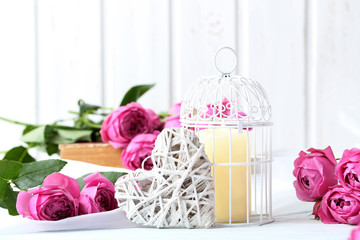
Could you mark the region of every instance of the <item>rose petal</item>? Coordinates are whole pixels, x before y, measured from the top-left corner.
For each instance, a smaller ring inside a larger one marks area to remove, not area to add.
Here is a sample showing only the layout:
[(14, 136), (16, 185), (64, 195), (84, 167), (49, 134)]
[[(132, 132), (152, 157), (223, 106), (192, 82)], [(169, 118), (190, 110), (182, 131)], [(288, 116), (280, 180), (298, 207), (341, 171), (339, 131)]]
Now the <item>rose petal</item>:
[(100, 183), (103, 183), (108, 186), (112, 188), (114, 188), (114, 184), (98, 172), (94, 172), (96, 173), (91, 174), (88, 176), (84, 178), (84, 180), (86, 184), (85, 186), (88, 187), (92, 186), (96, 186)]
[(28, 218), (33, 219), (30, 214), (29, 207), (29, 202), (31, 198), (31, 196), (29, 193), (24, 191), (20, 191), (17, 197), (16, 208), (19, 214), (23, 216), (24, 217)]
[(75, 198), (79, 198), (80, 194), (80, 190), (78, 182), (75, 179), (60, 173), (56, 172), (52, 174), (51, 174), (44, 179), (43, 184), (44, 187), (49, 186), (54, 186), (60, 188), (61, 188), (67, 191)]
[(38, 214), (38, 210), (37, 212), (38, 205), (37, 201), (38, 199), (38, 195), (33, 195), (29, 201), (29, 212), (32, 219), (37, 220), (42, 220), (40, 219), (39, 219)]

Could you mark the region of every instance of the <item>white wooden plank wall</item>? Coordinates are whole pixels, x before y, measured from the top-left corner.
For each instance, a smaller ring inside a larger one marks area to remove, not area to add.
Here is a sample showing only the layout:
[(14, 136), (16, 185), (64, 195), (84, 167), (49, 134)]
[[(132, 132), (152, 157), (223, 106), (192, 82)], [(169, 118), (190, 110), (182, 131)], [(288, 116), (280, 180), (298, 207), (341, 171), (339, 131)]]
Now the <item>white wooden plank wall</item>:
[[(172, 103), (180, 101), (189, 85), (197, 76), (217, 74), (212, 63), (214, 53), (219, 47), (230, 46), (238, 50), (238, 74), (255, 79), (261, 83), (267, 91), (272, 104), (274, 125), (273, 134), (273, 150), (302, 149), (309, 146), (320, 147), (331, 145), (338, 151), (351, 146), (360, 146), (360, 98), (357, 90), (360, 83), (357, 78), (360, 74), (360, 3), (355, 0), (277, 0), (195, 0), (191, 1), (171, 0), (64, 0), (0, 0), (0, 88), (0, 115), (24, 121), (46, 123), (56, 119), (71, 117), (67, 110), (76, 110), (77, 100), (81, 98), (90, 103), (101, 104), (111, 107), (117, 106), (126, 90), (132, 85), (146, 83), (156, 83), (156, 87), (139, 101), (146, 107), (153, 108), (158, 112), (167, 110)], [(19, 143), (20, 128), (0, 121), (0, 151)]]
[(172, 48), (172, 53), (171, 57), (172, 65), (172, 73), (171, 78), (174, 92), (172, 101), (181, 101), (186, 90), (195, 79), (200, 76), (215, 75), (219, 75), (213, 65), (213, 56), (220, 47), (227, 46), (236, 48), (236, 32), (235, 1), (231, 0), (225, 0), (221, 1), (215, 0), (199, 0), (191, 1), (173, 0), (171, 10), (172, 28), (171, 32)]
[(340, 157), (342, 150), (356, 146), (360, 148), (360, 96), (359, 92), (360, 80), (360, 2), (356, 0), (339, 1), (333, 0), (322, 0), (317, 2), (315, 20), (313, 24), (317, 24), (317, 33), (315, 37), (317, 44), (317, 55), (315, 68), (316, 78), (316, 108), (316, 114), (314, 123), (316, 124), (317, 136), (315, 144), (322, 145), (328, 144), (334, 147)]
[[(273, 128), (273, 146), (274, 150), (289, 148), (294, 148), (301, 149), (304, 144), (305, 133), (304, 122), (304, 117), (305, 113), (304, 106), (304, 22), (304, 2), (296, 0), (279, 0), (275, 2), (271, 0), (251, 0), (248, 5), (248, 22), (249, 30), (248, 35), (243, 36), (248, 43), (248, 76), (260, 82), (267, 91), (272, 107), (274, 125)], [(245, 40), (240, 37), (240, 42)]]
[(69, 117), (68, 110), (77, 110), (77, 100), (82, 99), (91, 103), (97, 104), (101, 104), (102, 95), (101, 42), (101, 30), (100, 19), (101, 13), (99, 0), (65, 0), (58, 1), (38, 0), (38, 41), (39, 105), (38, 109), (41, 123), (48, 123), (57, 119)]
[(127, 90), (132, 86), (138, 84), (143, 84), (156, 83), (156, 86), (139, 101), (144, 107), (151, 108), (158, 112), (168, 110), (170, 104), (170, 100), (169, 58), (169, 2), (162, 0), (154, 0), (150, 1), (136, 0), (131, 1), (125, 0), (110, 0), (104, 2), (104, 44), (105, 88), (104, 97), (106, 105), (115, 107), (119, 105), (122, 98)]
[[(38, 92), (36, 88), (35, 69), (35, 52), (34, 48), (35, 44), (34, 4), (34, 0), (16, 0), (12, 1), (0, 0), (0, 95), (0, 116), (17, 119), (26, 122), (36, 122), (36, 95)], [(0, 151), (6, 150), (21, 143), (20, 138), (23, 128), (11, 124), (0, 121)]]

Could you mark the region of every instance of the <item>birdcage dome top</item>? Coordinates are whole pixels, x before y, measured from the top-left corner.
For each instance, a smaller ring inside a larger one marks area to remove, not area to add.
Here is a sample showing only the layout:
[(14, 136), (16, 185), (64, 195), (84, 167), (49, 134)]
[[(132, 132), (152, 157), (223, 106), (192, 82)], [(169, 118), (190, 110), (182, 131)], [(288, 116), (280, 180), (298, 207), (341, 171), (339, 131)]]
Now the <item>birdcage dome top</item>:
[[(194, 81), (188, 90), (181, 105), (180, 120), (183, 126), (192, 127), (213, 126), (211, 127), (224, 126), (239, 126), (240, 124), (244, 127), (252, 127), (257, 126), (272, 125), (271, 118), (271, 108), (268, 97), (264, 89), (259, 83), (254, 80), (230, 74), (235, 68), (236, 64), (236, 54), (235, 57), (235, 64), (228, 70), (223, 70), (219, 68), (216, 61), (216, 57), (219, 52), (224, 49), (228, 50), (230, 48), (222, 48), (217, 53), (214, 59), (215, 67), (221, 72), (221, 76), (200, 77)], [(234, 50), (230, 49), (234, 54)]]

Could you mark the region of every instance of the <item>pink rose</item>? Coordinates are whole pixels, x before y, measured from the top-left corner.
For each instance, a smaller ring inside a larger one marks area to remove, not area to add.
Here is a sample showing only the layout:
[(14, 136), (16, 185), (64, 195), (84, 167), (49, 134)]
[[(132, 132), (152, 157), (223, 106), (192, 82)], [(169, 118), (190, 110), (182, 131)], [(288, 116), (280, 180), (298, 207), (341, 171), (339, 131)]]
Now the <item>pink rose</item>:
[(60, 173), (54, 173), (44, 178), (43, 187), (32, 189), (27, 192), (22, 191), (18, 194), (16, 206), (18, 213), (24, 217), (36, 220), (46, 220), (51, 221), (58, 220), (78, 215), (78, 211), (79, 205), (78, 200), (80, 192), (78, 184), (76, 180)]
[(112, 210), (117, 208), (117, 202), (115, 196), (114, 184), (107, 179), (98, 172), (96, 172), (84, 178), (86, 184), (81, 191), (79, 201), (80, 210), (79, 208), (79, 214), (85, 214), (101, 212)]
[[(216, 117), (220, 118), (226, 118), (230, 116), (231, 116), (231, 106), (232, 108), (231, 104), (227, 98), (224, 98), (221, 104), (222, 105), (216, 104), (208, 104), (207, 107), (208, 110), (207, 111), (202, 117), (207, 118), (213, 117), (214, 112), (215, 110), (215, 113)], [(235, 117), (241, 118), (246, 116), (246, 114), (242, 112), (238, 112), (237, 116)]]
[(356, 228), (352, 230), (350, 237), (349, 236), (348, 240), (360, 240), (360, 226), (356, 227)]
[(340, 185), (334, 187), (324, 195), (318, 214), (322, 222), (328, 224), (342, 223), (351, 224), (360, 224), (360, 199), (359, 194), (351, 190), (347, 190)]
[(344, 188), (348, 189), (352, 189), (360, 191), (360, 149), (354, 148), (353, 149), (344, 151), (343, 155), (336, 168), (335, 174), (340, 183)]
[(308, 153), (301, 151), (298, 158), (294, 162), (295, 169), (293, 170), (293, 174), (296, 178), (293, 184), (296, 190), (297, 197), (303, 201), (312, 201), (316, 200), (321, 199), (324, 194), (328, 191), (328, 188), (337, 184), (337, 182), (334, 176), (336, 161), (330, 146), (323, 150), (317, 149), (308, 149)]
[[(156, 131), (152, 134), (141, 134), (132, 139), (129, 145), (122, 151), (121, 158), (123, 165), (127, 168), (131, 170), (135, 170), (142, 167), (143, 162), (146, 158), (150, 156), (155, 144), (155, 141), (160, 132)], [(152, 161), (149, 157), (144, 164), (144, 170), (151, 170), (153, 165)]]
[(108, 115), (102, 124), (100, 132), (103, 141), (108, 143), (112, 145), (115, 149), (121, 148), (127, 146), (131, 139), (137, 135), (143, 133), (149, 133), (153, 131), (153, 123), (152, 118), (146, 109), (145, 109), (138, 103), (133, 102), (118, 108)]
[(171, 115), (166, 118), (166, 120), (164, 128), (168, 128), (181, 127), (180, 118), (180, 116), (181, 102), (173, 105), (170, 109), (168, 113), (171, 114)]
[(153, 129), (155, 130), (162, 131), (162, 130), (164, 127), (164, 122), (161, 121), (159, 116), (152, 110), (151, 109), (147, 109), (147, 111), (151, 118), (153, 125)]

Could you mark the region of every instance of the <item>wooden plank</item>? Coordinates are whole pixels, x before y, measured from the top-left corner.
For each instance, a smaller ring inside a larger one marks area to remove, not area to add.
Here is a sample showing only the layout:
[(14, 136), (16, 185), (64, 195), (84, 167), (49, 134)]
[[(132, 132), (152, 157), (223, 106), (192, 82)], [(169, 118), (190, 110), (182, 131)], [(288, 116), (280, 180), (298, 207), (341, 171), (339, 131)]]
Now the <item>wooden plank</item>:
[(216, 51), (221, 47), (228, 46), (236, 49), (236, 14), (235, 1), (228, 0), (222, 1), (210, 0), (201, 0), (191, 1), (173, 0), (171, 12), (172, 16), (171, 38), (172, 40), (172, 78), (173, 94), (172, 101), (175, 102), (182, 100), (185, 92), (190, 85), (197, 77), (207, 75), (219, 75), (213, 64), (213, 58)]
[[(256, 0), (248, 2), (248, 18), (248, 40), (246, 40), (249, 47), (249, 69), (239, 70), (240, 76), (249, 71), (249, 77), (258, 81), (266, 89), (272, 106), (274, 127), (273, 128), (273, 147), (274, 151), (290, 148), (303, 149), (305, 140), (304, 73), (304, 4), (302, 1), (290, 0), (292, 1), (285, 0), (277, 1), (275, 5), (273, 1)], [(244, 44), (242, 39), (246, 37), (246, 33), (242, 35), (240, 28), (239, 35), (239, 45)], [(239, 7), (244, 6), (240, 4)]]
[(108, 166), (113, 167), (124, 168), (121, 159), (121, 154), (123, 149), (114, 149), (110, 144), (106, 143), (74, 143), (70, 144), (59, 144), (60, 156), (62, 159), (66, 159), (80, 161), (98, 165), (103, 166)]
[[(0, 81), (1, 85), (0, 104), (0, 116), (32, 123), (36, 121), (36, 105), (35, 96), (36, 92), (35, 85), (35, 73), (34, 28), (34, 0), (15, 0), (13, 1), (0, 1), (0, 29), (1, 33), (0, 42)], [(23, 127), (18, 126), (0, 121), (0, 128), (1, 132), (0, 143), (0, 151), (6, 150), (17, 145), (21, 144), (20, 138)]]
[(38, 18), (39, 24), (38, 28), (39, 52), (39, 90), (40, 122), (45, 123), (49, 123), (59, 118), (65, 118), (69, 117), (68, 110), (77, 110), (77, 103), (78, 99), (82, 99), (87, 102), (95, 104), (101, 104), (102, 81), (101, 80), (102, 73), (101, 64), (101, 8), (100, 0), (84, 0), (70, 1), (72, 0), (58, 1), (38, 0)]
[(169, 90), (170, 83), (169, 76), (169, 5), (168, 1), (158, 0), (145, 1), (137, 0), (132, 1), (122, 0), (108, 0), (104, 2), (104, 46), (105, 50), (104, 54), (105, 68), (105, 101), (106, 105), (115, 107), (119, 105), (122, 98), (127, 90), (133, 85), (142, 84), (156, 83), (156, 86), (143, 97), (139, 101), (144, 107), (153, 109), (158, 112), (168, 110), (170, 101)]
[(360, 96), (358, 91), (360, 71), (360, 33), (359, 29), (360, 23), (360, 2), (355, 0), (331, 0), (327, 1), (319, 1), (317, 8), (317, 16), (315, 24), (318, 26), (317, 43), (317, 60), (316, 65), (317, 87), (316, 91), (317, 111), (317, 145), (324, 147), (331, 145), (340, 157), (344, 149), (350, 148), (355, 146), (360, 147)]

